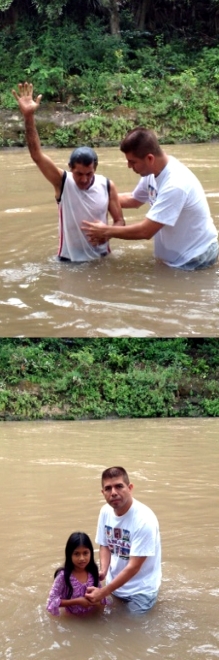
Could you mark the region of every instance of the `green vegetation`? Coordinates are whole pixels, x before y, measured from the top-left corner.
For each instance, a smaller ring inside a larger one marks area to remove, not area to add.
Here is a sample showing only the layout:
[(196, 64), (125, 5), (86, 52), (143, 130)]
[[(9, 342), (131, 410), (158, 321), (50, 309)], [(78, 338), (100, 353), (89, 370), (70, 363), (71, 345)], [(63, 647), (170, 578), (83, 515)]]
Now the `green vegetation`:
[[(0, 86), (0, 108), (12, 112), (17, 106), (10, 90), (26, 78), (33, 83), (36, 93), (43, 93), (42, 110), (46, 112), (46, 120), (39, 123), (39, 132), (43, 144), (67, 147), (79, 142), (88, 143), (97, 146), (104, 144), (117, 144), (129, 129), (140, 124), (156, 129), (162, 143), (219, 139), (219, 106), (218, 102), (219, 74), (218, 19), (219, 0), (209, 0), (208, 9), (204, 0), (157, 0), (153, 3), (148, 0), (76, 0), (52, 0), (46, 3), (41, 0), (0, 0), (0, 27), (1, 31), (0, 50), (1, 69)], [(2, 120), (0, 126), (0, 146), (24, 145), (24, 132), (20, 129), (10, 133), (10, 117), (8, 123)], [(84, 120), (79, 123), (58, 127), (47, 119), (54, 109), (62, 112), (85, 113)]]
[(219, 416), (219, 339), (101, 339), (0, 339), (0, 416), (0, 420), (49, 419), (99, 419), (109, 417), (170, 417)]

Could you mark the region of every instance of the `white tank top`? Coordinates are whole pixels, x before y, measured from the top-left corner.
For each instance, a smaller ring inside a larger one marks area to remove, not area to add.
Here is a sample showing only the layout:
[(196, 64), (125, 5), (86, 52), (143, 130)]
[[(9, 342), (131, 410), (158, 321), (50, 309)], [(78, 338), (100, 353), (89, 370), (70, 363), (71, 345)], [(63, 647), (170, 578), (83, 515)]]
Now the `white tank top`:
[(88, 190), (80, 190), (74, 180), (71, 172), (67, 172), (63, 175), (66, 176), (63, 189), (60, 200), (58, 201), (59, 213), (59, 236), (60, 240), (58, 256), (76, 262), (90, 261), (96, 259), (102, 255), (106, 255), (110, 250), (108, 242), (94, 248), (88, 241), (85, 235), (81, 230), (82, 221), (86, 220), (90, 222), (95, 221), (103, 221), (106, 225), (108, 221), (107, 217), (109, 198), (107, 180), (104, 176), (95, 174), (93, 183)]

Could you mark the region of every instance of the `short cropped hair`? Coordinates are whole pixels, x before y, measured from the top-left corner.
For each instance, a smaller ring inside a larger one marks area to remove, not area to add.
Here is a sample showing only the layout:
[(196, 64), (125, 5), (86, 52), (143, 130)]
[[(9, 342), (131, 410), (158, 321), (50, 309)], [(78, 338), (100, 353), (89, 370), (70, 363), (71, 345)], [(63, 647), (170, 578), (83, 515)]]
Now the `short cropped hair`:
[(149, 154), (153, 154), (155, 156), (162, 156), (163, 152), (159, 144), (156, 134), (151, 130), (140, 127), (138, 127), (128, 132), (124, 139), (122, 140), (120, 145), (120, 149), (123, 153), (127, 153), (131, 152), (137, 157), (142, 159)]
[(101, 480), (102, 482), (102, 487), (104, 482), (107, 479), (111, 479), (117, 477), (122, 476), (124, 483), (126, 483), (128, 486), (130, 482), (128, 475), (126, 471), (123, 467), (115, 466), (108, 468), (103, 471)]
[(80, 146), (82, 147), (78, 147), (71, 153), (68, 165), (72, 169), (74, 169), (75, 163), (79, 163), (85, 166), (89, 166), (93, 163), (96, 170), (96, 168), (98, 164), (98, 158), (96, 153), (91, 147), (85, 146)]

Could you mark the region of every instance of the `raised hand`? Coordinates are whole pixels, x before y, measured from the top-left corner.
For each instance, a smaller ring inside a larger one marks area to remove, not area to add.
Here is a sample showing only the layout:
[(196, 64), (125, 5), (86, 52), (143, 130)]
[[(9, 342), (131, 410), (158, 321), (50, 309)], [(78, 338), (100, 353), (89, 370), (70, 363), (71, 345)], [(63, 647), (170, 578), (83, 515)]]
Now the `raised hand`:
[(41, 94), (37, 96), (35, 100), (33, 98), (33, 85), (26, 82), (24, 84), (19, 82), (18, 87), (19, 93), (12, 89), (12, 94), (16, 99), (18, 103), (21, 113), (26, 117), (34, 113), (39, 107), (42, 96)]

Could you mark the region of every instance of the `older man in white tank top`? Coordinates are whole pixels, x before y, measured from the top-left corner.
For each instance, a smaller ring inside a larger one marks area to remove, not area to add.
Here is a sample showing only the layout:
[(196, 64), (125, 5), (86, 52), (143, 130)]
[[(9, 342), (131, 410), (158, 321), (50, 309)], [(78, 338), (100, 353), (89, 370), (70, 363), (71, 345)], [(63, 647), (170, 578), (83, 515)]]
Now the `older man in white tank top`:
[(116, 189), (113, 181), (109, 181), (103, 176), (95, 174), (98, 161), (97, 156), (94, 150), (88, 147), (78, 147), (72, 152), (69, 163), (70, 173), (58, 168), (53, 162), (50, 157), (42, 152), (39, 136), (35, 125), (34, 114), (40, 103), (42, 95), (38, 95), (34, 102), (33, 97), (33, 85), (26, 83), (18, 85), (19, 93), (13, 90), (13, 94), (17, 101), (24, 117), (26, 138), (31, 157), (42, 173), (53, 186), (55, 191), (55, 195), (59, 208), (59, 226), (60, 240), (58, 254), (58, 258), (75, 262), (88, 261), (107, 255), (110, 251), (108, 240), (104, 242), (100, 240), (98, 245), (93, 247), (81, 229), (81, 225), (83, 221), (108, 223), (108, 211), (113, 219), (113, 225), (125, 225)]

